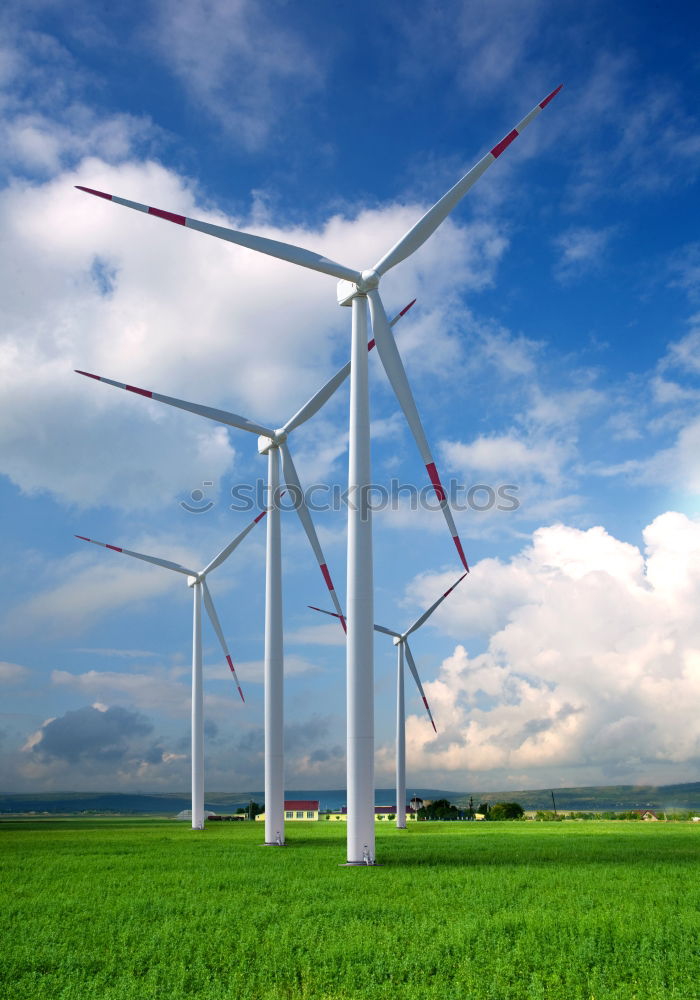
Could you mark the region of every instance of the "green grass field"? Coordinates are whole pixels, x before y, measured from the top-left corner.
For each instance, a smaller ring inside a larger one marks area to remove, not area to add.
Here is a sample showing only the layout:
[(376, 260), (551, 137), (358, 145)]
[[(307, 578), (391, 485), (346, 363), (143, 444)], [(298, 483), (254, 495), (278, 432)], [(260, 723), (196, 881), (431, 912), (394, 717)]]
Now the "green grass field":
[(490, 1000), (594, 1000), (700, 997), (700, 829), (690, 824), (594, 823), (420, 824), (400, 833), (388, 825), (377, 830), (378, 868), (344, 868), (345, 825), (289, 824), (287, 849), (260, 848), (261, 824), (210, 824), (204, 833), (193, 833), (185, 824), (153, 819), (85, 819), (1, 822), (2, 912), (0, 923), (0, 996), (5, 1000), (115, 1000), (123, 998), (274, 1000), (289, 998), (483, 998)]

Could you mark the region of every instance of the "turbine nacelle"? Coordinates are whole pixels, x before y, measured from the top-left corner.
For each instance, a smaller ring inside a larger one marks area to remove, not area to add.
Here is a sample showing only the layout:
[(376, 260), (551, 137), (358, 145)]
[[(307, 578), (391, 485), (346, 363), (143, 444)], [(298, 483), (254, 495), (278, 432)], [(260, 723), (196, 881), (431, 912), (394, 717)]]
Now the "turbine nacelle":
[(201, 581), (202, 578), (199, 575), (187, 576), (187, 584), (189, 588), (195, 587), (194, 586)]
[(262, 455), (267, 454), (272, 448), (279, 447), (287, 440), (288, 434), (284, 429), (277, 429), (272, 437), (264, 435), (258, 436), (258, 453)]

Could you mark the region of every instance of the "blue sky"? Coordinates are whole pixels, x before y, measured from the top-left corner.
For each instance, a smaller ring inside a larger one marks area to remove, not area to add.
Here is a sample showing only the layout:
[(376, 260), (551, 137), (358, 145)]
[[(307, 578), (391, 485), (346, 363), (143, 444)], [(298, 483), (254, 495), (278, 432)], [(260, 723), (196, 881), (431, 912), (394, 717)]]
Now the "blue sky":
[[(0, 621), (2, 789), (184, 790), (189, 782), (190, 593), (177, 577), (74, 540), (74, 533), (203, 567), (252, 516), (231, 508), (230, 490), (266, 475), (255, 439), (74, 375), (75, 367), (281, 425), (349, 356), (349, 315), (335, 305), (335, 281), (86, 197), (75, 184), (308, 247), (356, 268), (368, 267), (489, 148), (561, 81), (564, 90), (475, 187), (430, 241), (382, 282), (388, 312), (419, 300), (395, 333), (444, 482), (517, 487), (518, 510), (456, 513), (473, 572), (412, 643), (438, 729), (436, 737), (408, 684), (408, 783), (461, 790), (696, 779), (699, 755), (700, 598), (700, 315), (698, 17), (685, 5), (528, 2), (298, 4), (159, 0), (145, 4), (11, 3), (3, 14), (0, 56), (2, 153), (2, 414), (0, 418), (3, 612)], [(323, 583), (293, 513), (284, 514), (287, 787), (342, 787), (344, 780), (344, 653), (339, 629), (313, 617), (306, 604), (326, 603)], [(241, 705), (212, 633), (205, 632), (208, 789), (261, 788), (264, 529), (258, 528), (209, 582), (248, 700)], [(376, 617), (390, 628), (404, 628), (457, 577), (459, 566), (440, 514), (404, 506), (375, 516)], [(372, 361), (373, 471), (375, 482), (425, 485), (425, 471), (375, 357)], [(346, 474), (347, 388), (291, 440), (302, 482), (343, 484)], [(376, 644), (377, 785), (392, 784), (394, 654), (381, 635)], [(345, 590), (345, 526), (342, 511), (327, 511), (315, 519), (338, 591)], [(198, 489), (207, 513), (184, 510)]]

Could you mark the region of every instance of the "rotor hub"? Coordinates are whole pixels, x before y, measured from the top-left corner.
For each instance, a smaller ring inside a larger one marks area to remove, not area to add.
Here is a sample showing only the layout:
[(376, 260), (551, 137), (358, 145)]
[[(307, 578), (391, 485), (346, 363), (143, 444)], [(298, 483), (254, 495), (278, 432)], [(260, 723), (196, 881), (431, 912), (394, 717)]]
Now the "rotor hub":
[(378, 287), (380, 279), (380, 275), (373, 269), (369, 269), (362, 272), (360, 280), (356, 283), (346, 280), (339, 280), (337, 287), (337, 298), (339, 306), (350, 306), (353, 299), (359, 295), (366, 295), (366, 293)]
[(366, 292), (375, 289), (379, 286), (380, 276), (374, 269), (367, 269), (361, 273), (361, 282), (357, 285), (359, 291)]

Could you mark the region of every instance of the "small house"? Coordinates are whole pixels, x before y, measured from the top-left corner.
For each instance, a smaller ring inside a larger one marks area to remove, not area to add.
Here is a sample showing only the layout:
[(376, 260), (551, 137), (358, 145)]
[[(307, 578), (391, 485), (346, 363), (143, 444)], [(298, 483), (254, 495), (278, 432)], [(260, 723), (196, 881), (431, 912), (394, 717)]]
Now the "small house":
[[(319, 800), (284, 800), (284, 817), (285, 821), (317, 821), (319, 817)], [(255, 817), (257, 821), (265, 821), (265, 814), (264, 812)]]

